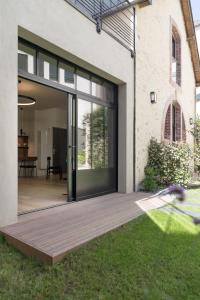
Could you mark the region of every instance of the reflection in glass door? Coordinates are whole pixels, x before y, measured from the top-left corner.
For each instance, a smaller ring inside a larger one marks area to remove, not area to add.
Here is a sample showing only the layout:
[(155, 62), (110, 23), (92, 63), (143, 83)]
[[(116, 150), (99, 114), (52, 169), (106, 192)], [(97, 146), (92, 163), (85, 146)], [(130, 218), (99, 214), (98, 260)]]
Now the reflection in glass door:
[(77, 163), (76, 186), (76, 197), (79, 199), (94, 196), (100, 194), (116, 191), (116, 130), (115, 122), (116, 124), (115, 109), (112, 107), (96, 104), (82, 99), (78, 99), (77, 108)]

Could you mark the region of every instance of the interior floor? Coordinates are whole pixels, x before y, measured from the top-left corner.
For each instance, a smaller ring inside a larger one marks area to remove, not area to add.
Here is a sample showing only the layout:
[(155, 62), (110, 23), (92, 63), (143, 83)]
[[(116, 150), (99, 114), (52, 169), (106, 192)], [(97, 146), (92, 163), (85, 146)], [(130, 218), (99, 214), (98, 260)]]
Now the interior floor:
[(67, 198), (67, 184), (66, 180), (61, 180), (56, 176), (52, 176), (47, 181), (45, 177), (36, 177), (19, 177), (18, 200), (18, 212), (23, 213), (34, 210), (42, 209), (58, 205), (66, 204)]

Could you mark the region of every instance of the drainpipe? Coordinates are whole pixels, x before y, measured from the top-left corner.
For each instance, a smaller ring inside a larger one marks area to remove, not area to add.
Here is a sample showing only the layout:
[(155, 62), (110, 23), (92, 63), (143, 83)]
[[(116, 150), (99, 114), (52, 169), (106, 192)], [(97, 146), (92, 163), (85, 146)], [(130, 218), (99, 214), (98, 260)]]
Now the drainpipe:
[(136, 44), (135, 46), (136, 40), (136, 27), (135, 22), (136, 24), (135, 12), (135, 8), (133, 8), (134, 12), (134, 51), (134, 60), (133, 65), (134, 83), (134, 99), (133, 116), (133, 190), (135, 193), (136, 189), (136, 153)]
[[(136, 52), (136, 20), (135, 22), (136, 18), (135, 7), (134, 8), (133, 6), (134, 12), (134, 47), (133, 51), (134, 63), (133, 69), (134, 77), (134, 99), (133, 124), (133, 150), (134, 148), (133, 155), (133, 189), (135, 193), (136, 191), (136, 74), (136, 62), (137, 64), (136, 57), (137, 57)], [(132, 1), (132, 4), (135, 6), (136, 4), (151, 5), (152, 5), (152, 0), (134, 0), (136, 1)], [(131, 2), (130, 0), (128, 0), (130, 1), (126, 0), (131, 3)]]

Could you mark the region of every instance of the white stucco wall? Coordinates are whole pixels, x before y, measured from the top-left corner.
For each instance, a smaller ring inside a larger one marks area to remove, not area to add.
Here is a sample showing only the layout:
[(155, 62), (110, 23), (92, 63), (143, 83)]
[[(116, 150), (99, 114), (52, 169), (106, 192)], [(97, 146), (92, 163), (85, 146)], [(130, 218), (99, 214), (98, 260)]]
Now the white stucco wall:
[[(136, 178), (137, 186), (142, 181), (144, 174), (144, 170), (147, 160), (147, 150), (151, 136), (161, 141), (163, 132), (164, 112), (166, 107), (170, 101), (174, 100), (178, 101), (182, 108), (185, 119), (187, 132), (190, 128), (189, 119), (190, 117), (194, 118), (195, 114), (195, 82), (190, 52), (187, 40), (182, 12), (179, 0), (154, 0), (152, 6), (148, 6), (142, 9), (137, 8), (136, 12), (137, 16), (137, 56), (136, 60), (137, 64), (136, 89), (137, 100), (136, 113), (137, 117), (136, 134)], [(181, 37), (182, 51), (182, 84), (180, 89), (170, 82), (170, 64), (171, 52), (170, 48), (171, 40), (171, 18), (176, 24)], [(150, 92), (154, 90), (157, 94), (157, 104), (150, 104)], [(191, 135), (187, 133), (187, 141), (193, 148), (193, 139)]]
[(119, 187), (119, 192), (131, 192), (133, 189), (133, 81), (133, 60), (130, 55), (130, 52), (103, 31), (100, 35), (96, 33), (95, 25), (89, 20), (63, 0), (8, 0), (6, 1), (0, 1), (0, 53), (1, 57), (0, 80), (1, 84), (0, 95), (0, 134), (1, 138), (0, 157), (0, 190), (1, 194), (0, 201), (0, 226), (12, 223), (17, 220), (17, 72), (17, 61), (18, 35), (36, 44), (93, 72), (110, 80), (119, 85)]

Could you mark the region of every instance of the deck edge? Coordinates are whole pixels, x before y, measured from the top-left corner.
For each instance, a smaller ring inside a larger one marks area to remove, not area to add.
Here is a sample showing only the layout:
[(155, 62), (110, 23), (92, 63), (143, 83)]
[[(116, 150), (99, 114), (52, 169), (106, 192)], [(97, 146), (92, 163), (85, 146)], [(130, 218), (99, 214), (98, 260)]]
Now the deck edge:
[(16, 249), (18, 250), (26, 256), (35, 258), (40, 262), (45, 263), (49, 265), (53, 265), (53, 257), (50, 255), (41, 251), (33, 246), (30, 245), (18, 239), (17, 238), (2, 231), (0, 231), (0, 235), (1, 233), (5, 238), (7, 243), (12, 246)]

